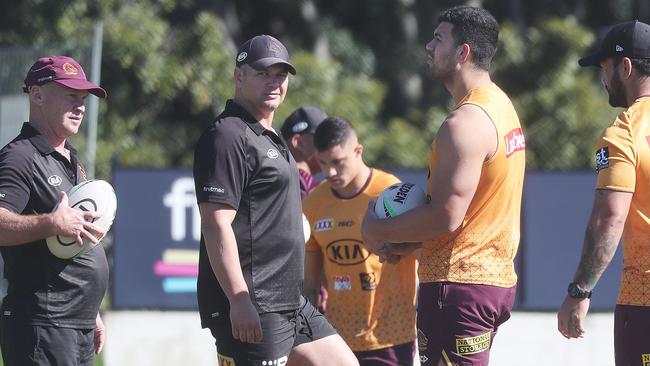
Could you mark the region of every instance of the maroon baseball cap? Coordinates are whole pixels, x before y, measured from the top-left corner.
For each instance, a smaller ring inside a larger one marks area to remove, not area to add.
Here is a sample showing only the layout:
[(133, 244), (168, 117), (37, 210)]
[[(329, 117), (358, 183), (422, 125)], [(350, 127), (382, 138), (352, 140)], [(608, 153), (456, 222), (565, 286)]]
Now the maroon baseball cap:
[(104, 89), (89, 81), (88, 81), (82, 68), (76, 60), (66, 56), (46, 56), (38, 59), (29, 70), (24, 80), (25, 84), (24, 91), (27, 92), (29, 87), (35, 85), (43, 85), (52, 81), (75, 90), (86, 90), (90, 93), (98, 97), (103, 98), (107, 98), (107, 93)]

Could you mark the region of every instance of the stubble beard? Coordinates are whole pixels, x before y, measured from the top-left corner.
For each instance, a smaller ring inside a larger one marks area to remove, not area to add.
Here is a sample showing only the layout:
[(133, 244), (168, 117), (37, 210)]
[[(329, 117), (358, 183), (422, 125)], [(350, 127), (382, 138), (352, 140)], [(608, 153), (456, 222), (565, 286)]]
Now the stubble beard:
[(615, 107), (619, 107), (626, 108), (628, 107), (627, 103), (627, 99), (625, 89), (621, 80), (620, 77), (614, 76), (611, 81), (610, 86), (607, 90), (609, 97), (609, 102), (610, 106)]

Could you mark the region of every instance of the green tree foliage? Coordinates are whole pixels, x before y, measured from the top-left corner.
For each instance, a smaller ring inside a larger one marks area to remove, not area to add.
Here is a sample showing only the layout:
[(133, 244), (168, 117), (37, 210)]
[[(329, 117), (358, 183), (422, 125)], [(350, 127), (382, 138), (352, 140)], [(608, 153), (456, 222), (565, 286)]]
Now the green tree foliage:
[(647, 22), (650, 10), (647, 0), (552, 0), (550, 5), (540, 2), (486, 0), (482, 1), (367, 0), (355, 2), (343, 0), (217, 0), (138, 0), (79, 0), (59, 1), (26, 0), (10, 4), (11, 11), (0, 14), (0, 46), (36, 46), (70, 50), (70, 55), (77, 56), (75, 47), (90, 44), (94, 21), (104, 21), (102, 84), (110, 92), (108, 101), (100, 103), (100, 114), (97, 176), (108, 177), (114, 160), (125, 166), (154, 167), (190, 167), (195, 140), (233, 94), (232, 72), (237, 45), (256, 33), (275, 34), (288, 46), (299, 74), (291, 77), (288, 97), (275, 116), (276, 128), (299, 105), (316, 105), (330, 114), (347, 118), (358, 128), (368, 162), (379, 167), (424, 168), (435, 133), (453, 104), (444, 86), (426, 76), (424, 45), (432, 38), (436, 14), (444, 8), (463, 3), (481, 4), (493, 13), (502, 24), (501, 44), (494, 63), (494, 79), (512, 97), (527, 133), (529, 167), (536, 169), (589, 169), (593, 145), (600, 130), (620, 111), (609, 107), (596, 69), (578, 69), (577, 62), (606, 27), (634, 14)]
[(612, 122), (617, 111), (608, 105), (606, 94), (598, 81), (597, 69), (581, 69), (576, 62), (588, 49), (594, 40), (594, 35), (578, 24), (573, 17), (550, 19), (520, 35), (511, 23), (505, 23), (502, 28), (500, 53), (495, 65), (495, 79), (510, 93), (526, 132), (528, 167), (534, 169), (582, 169), (589, 168), (593, 159), (594, 146), (598, 135), (606, 125)]

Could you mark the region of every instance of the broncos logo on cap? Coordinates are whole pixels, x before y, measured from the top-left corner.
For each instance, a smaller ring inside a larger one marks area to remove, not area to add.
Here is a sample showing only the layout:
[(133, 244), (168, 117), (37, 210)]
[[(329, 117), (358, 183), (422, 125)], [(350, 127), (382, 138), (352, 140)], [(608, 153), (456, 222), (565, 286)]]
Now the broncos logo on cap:
[(70, 63), (67, 62), (62, 65), (63, 71), (64, 69), (65, 74), (70, 75), (77, 75), (78, 73), (78, 69)]

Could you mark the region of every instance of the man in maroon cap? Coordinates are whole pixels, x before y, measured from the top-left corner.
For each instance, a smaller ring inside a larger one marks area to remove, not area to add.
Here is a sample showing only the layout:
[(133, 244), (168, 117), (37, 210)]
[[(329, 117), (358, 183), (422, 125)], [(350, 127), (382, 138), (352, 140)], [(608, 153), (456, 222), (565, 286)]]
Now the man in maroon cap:
[(71, 259), (59, 259), (49, 252), (45, 238), (56, 235), (74, 237), (79, 245), (84, 245), (84, 240), (96, 243), (106, 234), (91, 222), (100, 216), (95, 212), (86, 212), (69, 207), (66, 191), (87, 178), (74, 149), (66, 140), (78, 132), (85, 112), (85, 99), (91, 93), (101, 98), (106, 98), (106, 91), (86, 79), (83, 69), (74, 59), (64, 56), (49, 56), (38, 59), (26, 74), (24, 91), (29, 95), (30, 116), (18, 136), (0, 151), (0, 251), (5, 262), (4, 274), (8, 281), (8, 289), (2, 305), (0, 320), (0, 345), (5, 366), (47, 365), (93, 365), (93, 352), (101, 352), (105, 338), (104, 326), (98, 311), (107, 286), (108, 266), (103, 247), (97, 246), (79, 257)]
[(305, 247), (298, 171), (285, 143), (272, 126), (274, 113), (286, 96), (290, 74), (297, 72), (289, 60), (288, 51), (280, 41), (268, 35), (258, 35), (241, 45), (237, 54), (234, 73), (235, 98), (227, 101), (225, 109), (203, 133), (196, 146), (194, 160), (194, 177), (202, 229), (197, 286), (197, 294), (202, 326), (209, 329), (214, 336), (220, 365), (278, 365), (299, 365), (303, 366), (332, 365), (349, 366), (358, 365), (354, 354), (323, 316), (303, 295), (304, 263)]

